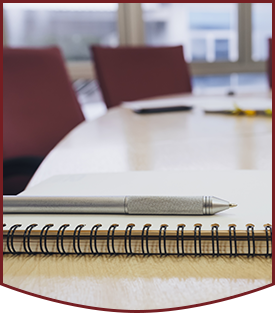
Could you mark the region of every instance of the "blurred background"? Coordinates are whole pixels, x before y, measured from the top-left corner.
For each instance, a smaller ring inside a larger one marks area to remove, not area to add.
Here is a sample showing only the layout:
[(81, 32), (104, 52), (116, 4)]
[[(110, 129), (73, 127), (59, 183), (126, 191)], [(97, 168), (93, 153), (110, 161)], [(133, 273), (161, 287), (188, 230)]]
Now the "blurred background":
[(4, 28), (3, 45), (14, 47), (42, 47), (56, 45), (61, 49), (72, 82), (86, 119), (92, 119), (104, 114), (106, 110), (96, 78), (92, 60), (90, 55), (89, 46), (96, 44), (112, 46), (125, 45), (151, 45), (156, 46), (183, 45), (186, 60), (189, 64), (192, 77), (193, 90), (194, 94), (226, 94), (230, 92), (243, 92), (252, 90), (258, 92), (267, 91), (269, 87), (266, 71), (266, 61), (268, 57), (268, 38), (272, 37), (272, 3), (132, 3), (19, 3), (4, 3)]

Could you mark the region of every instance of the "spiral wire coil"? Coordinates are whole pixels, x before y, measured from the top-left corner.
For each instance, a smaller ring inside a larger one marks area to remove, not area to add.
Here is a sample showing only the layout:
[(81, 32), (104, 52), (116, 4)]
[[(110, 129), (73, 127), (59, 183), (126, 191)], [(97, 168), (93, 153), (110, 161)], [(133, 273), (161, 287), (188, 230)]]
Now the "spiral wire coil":
[[(97, 247), (98, 231), (102, 224), (97, 224), (92, 227), (89, 234), (89, 242), (90, 252), (83, 252), (81, 249), (81, 232), (85, 225), (81, 223), (74, 228), (73, 237), (73, 250), (77, 255), (88, 254), (90, 253), (96, 255), (100, 254)], [(32, 251), (30, 238), (32, 231), (38, 224), (31, 224), (26, 227), (23, 234), (23, 248), (24, 252), (19, 252), (15, 250), (14, 243), (15, 231), (23, 225), (16, 224), (9, 227), (6, 237), (6, 243), (9, 253), (13, 254), (26, 253), (30, 255), (38, 253)], [(176, 234), (176, 255), (181, 256), (186, 255), (185, 248), (185, 224), (178, 224)], [(247, 257), (254, 257), (256, 253), (255, 244), (254, 224), (246, 224)], [(167, 250), (167, 224), (162, 224), (159, 229), (158, 234), (158, 252), (162, 257), (170, 253)], [(49, 250), (47, 244), (49, 229), (53, 227), (53, 224), (47, 224), (40, 230), (39, 241), (39, 252), (45, 255), (52, 254)], [(219, 224), (211, 224), (212, 257), (220, 255), (219, 228)], [(63, 224), (59, 228), (56, 235), (56, 248), (59, 254), (64, 255), (70, 253), (64, 249), (64, 236), (66, 229), (71, 225), (67, 224)], [(202, 236), (201, 232), (202, 224), (195, 224), (193, 233), (194, 235), (194, 256), (202, 256)], [(229, 224), (228, 234), (230, 251), (230, 257), (238, 255), (236, 228), (235, 224)], [(149, 230), (152, 224), (145, 224), (142, 229), (141, 236), (141, 246), (142, 254), (148, 256), (152, 254), (149, 250), (149, 240), (150, 242)], [(115, 231), (119, 224), (113, 224), (108, 228), (107, 235), (107, 252), (112, 255), (118, 254), (115, 248)], [(124, 246), (125, 254), (129, 255), (133, 255), (132, 244), (132, 231), (136, 224), (128, 224), (124, 232)], [(272, 257), (272, 226), (269, 224), (265, 224), (266, 257)], [(3, 228), (7, 225), (3, 223)]]

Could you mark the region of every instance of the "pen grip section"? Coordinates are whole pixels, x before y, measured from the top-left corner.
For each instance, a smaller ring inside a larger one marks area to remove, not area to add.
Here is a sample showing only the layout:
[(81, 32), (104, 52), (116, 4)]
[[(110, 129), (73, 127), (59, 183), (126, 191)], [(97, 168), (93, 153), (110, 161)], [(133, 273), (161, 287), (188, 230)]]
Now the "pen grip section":
[(136, 214), (167, 215), (201, 215), (203, 211), (203, 196), (174, 197), (170, 196), (127, 196), (125, 200), (125, 211), (130, 214)]

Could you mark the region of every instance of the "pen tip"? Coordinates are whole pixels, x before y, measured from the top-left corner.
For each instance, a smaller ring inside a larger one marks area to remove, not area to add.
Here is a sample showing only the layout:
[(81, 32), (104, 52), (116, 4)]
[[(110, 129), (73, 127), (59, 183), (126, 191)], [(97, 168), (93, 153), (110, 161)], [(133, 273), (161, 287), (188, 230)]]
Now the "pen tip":
[(229, 207), (233, 208), (231, 207), (236, 207), (238, 205), (234, 203), (230, 203), (229, 206)]

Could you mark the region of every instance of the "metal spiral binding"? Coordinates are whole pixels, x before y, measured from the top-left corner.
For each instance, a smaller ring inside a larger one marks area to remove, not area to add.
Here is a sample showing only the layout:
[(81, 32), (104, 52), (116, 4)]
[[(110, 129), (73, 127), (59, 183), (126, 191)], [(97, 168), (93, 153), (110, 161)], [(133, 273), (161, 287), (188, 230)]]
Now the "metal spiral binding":
[[(264, 227), (265, 227), (266, 237), (266, 246), (267, 248), (266, 257), (272, 257), (272, 226), (269, 224), (265, 224)], [(269, 254), (269, 239), (270, 237), (271, 247), (271, 251)], [(270, 236), (269, 237), (268, 231), (270, 232)]]
[[(116, 254), (114, 246), (114, 238), (115, 228), (119, 226), (118, 224), (113, 224), (109, 227), (107, 235), (107, 247), (109, 254)], [(110, 234), (112, 230), (112, 248), (113, 252), (111, 252), (110, 245)]]
[[(90, 232), (90, 245), (91, 253), (94, 254), (99, 254), (97, 247), (97, 233), (98, 229), (102, 226), (101, 224), (97, 224), (93, 226)], [(94, 230), (94, 244), (95, 252), (93, 251), (92, 244), (92, 236)]]
[[(184, 224), (178, 224), (177, 229), (177, 254), (178, 256), (182, 255), (183, 257), (184, 253), (184, 229), (186, 225)], [(180, 230), (181, 232), (181, 247), (182, 253), (180, 254), (179, 244), (180, 234)]]
[[(80, 247), (80, 236), (81, 230), (85, 225), (83, 224), (79, 224), (81, 225), (76, 226), (74, 231), (73, 238), (73, 246), (75, 253), (79, 255), (83, 254)], [(77, 234), (77, 249), (76, 246), (76, 242), (75, 244), (76, 238), (76, 232)], [(78, 252), (77, 250), (78, 247)]]
[[(130, 223), (132, 224), (128, 224), (125, 231), (125, 239), (124, 239), (125, 253), (128, 255), (134, 254), (132, 253), (131, 242), (131, 238), (132, 230), (135, 225), (136, 224)], [(128, 253), (127, 243), (127, 239), (128, 237), (129, 246), (129, 251)], [(128, 234), (128, 236), (126, 235)], [(129, 235), (128, 233), (129, 232)]]
[(233, 229), (234, 241), (234, 245), (235, 251), (234, 255), (236, 258), (237, 254), (237, 247), (236, 230), (236, 225), (234, 224), (230, 224), (228, 225), (229, 227), (229, 234), (230, 250), (230, 256), (231, 258), (233, 254), (232, 249), (232, 231)]
[[(211, 227), (212, 239), (212, 252), (213, 258), (216, 254), (216, 256), (219, 256), (219, 241), (218, 230), (219, 224), (213, 224), (211, 225), (212, 229)], [(217, 252), (215, 253), (215, 241), (214, 230), (216, 233), (216, 244)]]
[(198, 224), (200, 223), (193, 225), (195, 226), (194, 229), (194, 244), (195, 256), (197, 256), (198, 255), (197, 250), (197, 229), (199, 234), (199, 236), (198, 234), (199, 238), (199, 256), (203, 255), (202, 254), (201, 245), (201, 232), (202, 224)]
[[(65, 251), (64, 246), (64, 242), (63, 244), (64, 238), (64, 233), (66, 228), (70, 226), (69, 224), (63, 224), (58, 230), (56, 241), (57, 249), (60, 254), (69, 254)], [(60, 250), (59, 245), (59, 238), (61, 235), (61, 247), (62, 251)]]
[[(18, 252), (16, 252), (13, 244), (14, 233), (16, 229), (22, 226), (21, 224), (16, 224), (12, 226), (11, 226), (8, 232), (7, 237), (7, 247), (10, 253), (14, 254), (18, 254)], [(9, 243), (9, 239), (11, 236), (10, 244)], [(6, 225), (7, 224), (4, 224), (4, 228)], [(9, 245), (11, 244), (11, 246)]]
[[(52, 254), (48, 251), (47, 244), (47, 235), (49, 228), (53, 227), (55, 225), (51, 224), (46, 224), (48, 225), (45, 225), (42, 229), (40, 233), (40, 249), (42, 253), (46, 255), (47, 254)], [(45, 251), (44, 251), (42, 243), (43, 239), (44, 236), (44, 243)], [(43, 234), (44, 230), (45, 232), (43, 236)]]
[[(252, 224), (248, 224), (246, 225), (247, 229), (247, 237), (248, 249), (248, 253), (247, 257), (253, 256), (254, 258), (255, 254), (255, 242), (254, 229), (254, 225)], [(253, 252), (251, 255), (250, 242), (250, 231), (251, 229), (252, 237)]]
[[(255, 226), (252, 224), (246, 224), (247, 231), (248, 257), (255, 256), (256, 252), (255, 245), (255, 237), (254, 230)], [(195, 256), (202, 256), (202, 241), (201, 232), (202, 224), (194, 224), (194, 252)], [(44, 254), (51, 254), (47, 247), (48, 232), (51, 227), (53, 227), (53, 224), (46, 224), (40, 232), (39, 238), (40, 252)], [(229, 224), (229, 231), (230, 257), (234, 255), (235, 257), (238, 255), (237, 246), (236, 224)], [(177, 256), (185, 255), (184, 246), (184, 234), (185, 224), (178, 224), (176, 237), (177, 245)], [(64, 235), (66, 228), (70, 226), (69, 224), (64, 224), (59, 227), (56, 237), (56, 245), (58, 253), (63, 254), (68, 254), (64, 248)], [(14, 247), (14, 237), (16, 229), (22, 226), (21, 224), (15, 224), (9, 228), (6, 241), (8, 251), (12, 254), (18, 254), (23, 252), (17, 252)], [(32, 229), (38, 225), (36, 224), (31, 224), (24, 229), (23, 240), (23, 246), (24, 252), (30, 255), (36, 253), (31, 250), (30, 238)], [(118, 254), (115, 250), (115, 229), (120, 225), (116, 224), (112, 224), (108, 229), (107, 238), (107, 249), (110, 254)], [(128, 256), (133, 254), (131, 243), (132, 241), (132, 231), (136, 224), (128, 224), (124, 233), (124, 240), (125, 252)], [(150, 255), (149, 248), (149, 229), (152, 224), (145, 224), (143, 227), (141, 237), (141, 246), (143, 255)], [(211, 224), (212, 238), (212, 252), (213, 256), (220, 256), (219, 243), (218, 224)], [(166, 231), (169, 225), (161, 224), (159, 231), (159, 251), (160, 255), (167, 255), (166, 236)], [(73, 237), (73, 248), (75, 253), (79, 255), (86, 254), (80, 250), (81, 229), (86, 225), (80, 224), (75, 227)], [(97, 231), (103, 225), (97, 224), (92, 227), (90, 234), (90, 249), (92, 254), (99, 254), (97, 247)], [(272, 225), (265, 223), (266, 257), (272, 257), (272, 248), (269, 248), (270, 243), (272, 244)], [(215, 240), (216, 242), (216, 252), (215, 249)], [(7, 226), (3, 223), (3, 227)], [(163, 241), (163, 249), (162, 246), (162, 239)], [(252, 250), (251, 247), (251, 240), (252, 242)], [(93, 246), (93, 240), (94, 242), (94, 249)]]
[[(149, 245), (148, 241), (149, 237), (149, 229), (151, 226), (151, 224), (145, 224), (142, 230), (141, 240), (141, 244), (142, 250), (143, 255), (148, 255), (148, 256), (150, 255), (149, 250)], [(145, 254), (144, 245), (144, 234), (146, 230), (146, 250), (147, 250)]]
[[(167, 255), (166, 244), (166, 230), (168, 226), (167, 224), (163, 224), (160, 226), (159, 235), (159, 252), (161, 256), (163, 255)], [(163, 239), (164, 253), (162, 253), (161, 242), (162, 232), (163, 230)]]
[[(30, 234), (33, 228), (37, 226), (37, 224), (32, 224), (30, 225), (25, 229), (23, 237), (23, 246), (26, 253), (30, 255), (35, 253), (33, 252), (32, 251), (30, 245)], [(26, 243), (26, 238), (27, 240), (27, 246)]]

